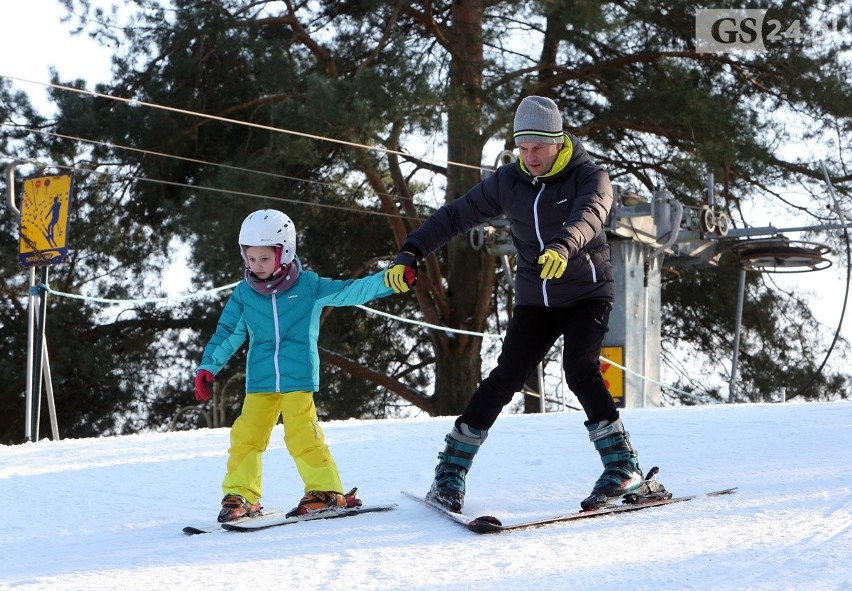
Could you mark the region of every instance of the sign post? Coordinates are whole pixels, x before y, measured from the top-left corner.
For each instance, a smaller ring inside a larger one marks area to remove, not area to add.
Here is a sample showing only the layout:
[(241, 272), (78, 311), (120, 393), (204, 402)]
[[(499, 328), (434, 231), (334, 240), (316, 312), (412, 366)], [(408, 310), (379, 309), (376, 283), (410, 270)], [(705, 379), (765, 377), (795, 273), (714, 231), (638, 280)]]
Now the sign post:
[[(20, 212), (14, 204), (14, 166), (20, 162), (16, 161), (11, 164), (7, 173), (10, 206), (20, 215), (19, 263), (30, 270), (30, 284), (28, 320), (27, 383), (25, 436), (31, 441), (38, 441), (39, 435), (42, 382), (46, 383), (53, 439), (59, 440), (45, 335), (47, 300), (44, 288), (47, 284), (49, 267), (63, 261), (67, 253), (67, 236), (73, 187), (73, 174), (36, 177), (27, 179), (23, 183), (23, 197)], [(39, 283), (35, 283), (37, 271), (39, 275)]]

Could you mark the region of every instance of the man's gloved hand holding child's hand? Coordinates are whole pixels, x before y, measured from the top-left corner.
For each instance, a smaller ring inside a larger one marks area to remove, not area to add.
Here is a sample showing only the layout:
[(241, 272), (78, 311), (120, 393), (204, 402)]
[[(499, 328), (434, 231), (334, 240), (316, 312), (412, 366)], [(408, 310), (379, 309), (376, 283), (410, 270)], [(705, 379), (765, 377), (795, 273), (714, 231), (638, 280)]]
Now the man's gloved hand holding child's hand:
[(391, 266), (386, 271), (384, 277), (385, 286), (391, 288), (396, 293), (405, 293), (416, 284), (417, 276), (417, 260), (413, 253), (406, 251), (401, 251), (394, 260)]

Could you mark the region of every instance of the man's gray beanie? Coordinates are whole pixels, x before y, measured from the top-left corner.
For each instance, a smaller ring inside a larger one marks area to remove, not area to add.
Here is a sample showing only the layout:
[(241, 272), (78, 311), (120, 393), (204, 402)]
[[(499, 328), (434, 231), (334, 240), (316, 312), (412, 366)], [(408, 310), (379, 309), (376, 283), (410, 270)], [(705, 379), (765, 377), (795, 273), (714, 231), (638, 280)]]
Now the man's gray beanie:
[(532, 142), (556, 144), (563, 143), (563, 133), (562, 119), (557, 105), (549, 98), (537, 96), (530, 96), (523, 99), (516, 111), (514, 122), (514, 135), (515, 143)]

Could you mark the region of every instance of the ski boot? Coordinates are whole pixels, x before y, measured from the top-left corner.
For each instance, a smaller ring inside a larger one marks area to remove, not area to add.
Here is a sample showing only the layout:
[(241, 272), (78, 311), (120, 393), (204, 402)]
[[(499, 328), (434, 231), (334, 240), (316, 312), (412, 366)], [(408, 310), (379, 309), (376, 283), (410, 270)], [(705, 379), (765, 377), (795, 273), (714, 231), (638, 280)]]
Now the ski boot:
[(425, 498), (429, 502), (443, 507), (452, 512), (461, 512), (464, 503), (465, 487), (465, 478), (472, 465), (472, 460), (487, 436), (487, 430), (474, 429), (465, 423), (460, 423), (445, 437), (446, 449), (438, 455), (439, 462), (435, 470), (435, 476), (430, 489)]
[(262, 508), (260, 503), (249, 503), (243, 496), (230, 494), (224, 497), (221, 504), (222, 508), (218, 516), (218, 522), (222, 523), (232, 521), (246, 517), (251, 517), (259, 514)]
[(362, 505), (361, 500), (356, 497), (357, 492), (357, 488), (353, 488), (349, 493), (343, 494), (332, 491), (309, 491), (302, 498), (297, 506), (286, 514), (286, 517), (292, 517), (320, 511), (324, 511), (345, 508), (354, 508)]
[(599, 453), (605, 470), (596, 482), (590, 495), (580, 503), (583, 510), (587, 510), (599, 508), (607, 505), (610, 499), (619, 498), (639, 490), (644, 481), (637, 454), (630, 444), (629, 433), (625, 431), (621, 420), (617, 419), (613, 424), (606, 420), (594, 423), (586, 423), (590, 439)]

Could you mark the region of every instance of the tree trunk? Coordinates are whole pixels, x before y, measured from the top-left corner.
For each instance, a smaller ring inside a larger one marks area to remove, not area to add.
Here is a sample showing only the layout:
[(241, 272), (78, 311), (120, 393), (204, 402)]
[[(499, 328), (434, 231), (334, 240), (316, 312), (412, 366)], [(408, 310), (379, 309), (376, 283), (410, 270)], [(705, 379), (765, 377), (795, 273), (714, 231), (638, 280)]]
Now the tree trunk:
[(479, 354), (481, 339), (475, 339), (479, 343), (474, 347), (466, 347), (452, 340), (450, 345), (438, 348), (436, 357), (435, 390), (432, 402), (432, 416), (457, 415), (461, 413), (472, 395), (480, 380), (481, 362)]
[[(483, 53), (483, 23), (484, 3), (480, 0), (453, 3), (448, 42), (452, 58), (449, 69), (450, 78), (447, 114), (448, 160), (452, 163), (468, 164), (477, 168), (449, 165), (445, 201), (449, 204), (480, 181), (480, 167), (484, 143), (481, 128)], [(447, 296), (450, 318), (446, 319), (449, 326), (479, 332), (484, 330), (495, 273), (493, 257), (471, 248), (467, 236), (458, 236), (449, 244), (447, 256)], [(481, 378), (481, 338), (461, 335), (450, 338), (436, 334), (436, 378), (433, 404), (435, 414), (458, 414), (463, 410)]]

